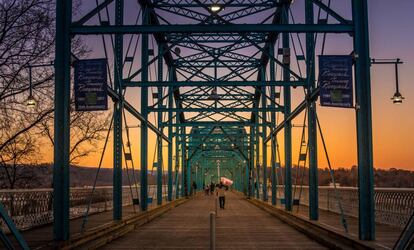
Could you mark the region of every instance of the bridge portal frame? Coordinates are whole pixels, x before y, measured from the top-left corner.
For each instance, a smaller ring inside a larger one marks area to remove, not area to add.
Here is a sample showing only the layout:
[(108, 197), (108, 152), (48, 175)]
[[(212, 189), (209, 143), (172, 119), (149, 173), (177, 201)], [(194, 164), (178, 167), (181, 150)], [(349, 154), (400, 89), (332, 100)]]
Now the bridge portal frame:
[[(122, 69), (123, 51), (123, 34), (142, 34), (141, 82), (148, 83), (148, 66), (149, 62), (148, 35), (201, 32), (231, 33), (263, 32), (282, 33), (283, 47), (289, 48), (289, 33), (306, 33), (307, 79), (298, 79), (307, 83), (308, 94), (305, 100), (291, 112), (290, 107), (290, 89), (298, 83), (290, 83), (290, 75), (297, 77), (288, 67), (284, 67), (284, 96), (286, 101), (284, 105), (285, 120), (272, 128), (268, 136), (257, 115), (252, 116), (252, 122), (250, 126), (250, 159), (246, 166), (245, 180), (249, 180), (248, 196), (252, 196), (254, 160), (252, 134), (254, 130), (262, 126), (262, 147), (266, 148), (266, 143), (272, 139), (272, 148), (276, 147), (274, 139), (278, 132), (285, 128), (285, 147), (289, 150), (284, 154), (288, 170), (291, 166), (291, 120), (308, 106), (309, 118), (308, 126), (309, 134), (311, 179), (310, 178), (310, 219), (317, 219), (317, 174), (315, 108), (315, 101), (319, 91), (314, 84), (314, 54), (313, 33), (349, 33), (353, 35), (354, 44), (357, 134), (359, 177), (359, 237), (363, 240), (375, 240), (375, 224), (373, 176), (372, 128), (370, 86), (370, 66), (367, 0), (352, 0), (352, 21), (346, 20), (319, 0), (306, 0), (306, 24), (289, 24), (286, 18), (283, 23), (253, 25), (245, 24), (235, 24), (230, 26), (226, 24), (192, 25), (160, 25), (154, 22), (154, 15), (148, 7), (144, 12), (143, 25), (123, 25), (124, 0), (107, 0), (76, 22), (72, 22), (72, 0), (57, 1), (56, 8), (55, 91), (54, 170), (53, 176), (54, 200), (54, 239), (58, 241), (69, 239), (69, 152), (70, 148), (69, 133), (70, 63), (71, 53), (71, 37), (75, 35), (98, 34), (115, 34), (115, 82), (114, 89), (109, 89), (109, 94), (114, 100), (114, 220), (122, 219), (121, 189), (122, 179), (122, 112), (126, 109), (142, 122), (141, 129), (141, 205), (143, 210), (147, 209), (148, 128), (156, 132), (158, 138), (168, 142), (168, 200), (172, 199), (172, 143), (173, 112), (176, 112), (177, 122), (184, 127), (176, 127), (176, 138), (181, 136), (182, 165), (183, 185), (188, 192), (191, 171), (185, 170), (186, 162), (186, 139), (183, 132), (186, 125), (178, 92), (174, 90), (174, 98), (169, 97), (168, 121), (168, 137), (163, 134), (163, 123), (159, 123), (157, 127), (148, 122), (148, 86), (141, 86), (141, 113), (134, 109), (132, 105), (123, 99), (124, 82)], [(86, 22), (113, 1), (115, 1), (115, 26), (86, 26)], [(172, 56), (165, 40), (160, 35), (156, 39), (159, 46), (163, 49), (162, 56), (170, 71), (169, 88), (173, 89), (178, 84)], [(312, 9), (314, 5), (318, 6), (339, 22), (339, 24), (314, 24)], [(286, 209), (291, 211), (291, 172), (286, 170), (287, 189), (285, 187)], [(279, 63), (271, 51), (260, 58), (267, 63), (270, 59), (270, 64)], [(292, 1), (282, 0), (274, 2), (287, 10)], [(260, 93), (255, 100), (255, 114), (265, 110), (259, 108)], [(138, 0), (142, 7), (149, 5), (150, 1)], [(178, 110), (172, 110), (173, 101)], [(272, 181), (272, 191), (277, 181)], [(132, 79), (126, 79), (126, 85)], [(179, 159), (176, 154), (176, 164)], [(162, 162), (162, 155), (158, 161)], [(225, 81), (219, 84), (226, 85)], [(271, 123), (275, 122), (272, 116)]]

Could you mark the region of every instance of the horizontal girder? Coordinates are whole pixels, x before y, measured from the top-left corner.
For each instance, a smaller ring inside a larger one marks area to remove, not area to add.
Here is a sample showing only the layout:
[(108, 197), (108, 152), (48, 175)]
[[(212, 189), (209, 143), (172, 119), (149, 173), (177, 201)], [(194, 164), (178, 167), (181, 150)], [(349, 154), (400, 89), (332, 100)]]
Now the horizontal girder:
[(115, 25), (105, 26), (84, 26), (72, 25), (70, 29), (71, 34), (89, 34), (87, 35), (96, 34), (142, 34), (165, 33), (217, 33), (230, 34), (246, 32), (258, 33), (269, 32), (267, 33), (276, 32), (301, 33), (350, 33), (354, 31), (353, 25), (349, 24), (222, 24), (218, 25), (214, 24), (208, 25), (187, 25), (183, 24), (181, 25), (125, 25), (119, 26)]

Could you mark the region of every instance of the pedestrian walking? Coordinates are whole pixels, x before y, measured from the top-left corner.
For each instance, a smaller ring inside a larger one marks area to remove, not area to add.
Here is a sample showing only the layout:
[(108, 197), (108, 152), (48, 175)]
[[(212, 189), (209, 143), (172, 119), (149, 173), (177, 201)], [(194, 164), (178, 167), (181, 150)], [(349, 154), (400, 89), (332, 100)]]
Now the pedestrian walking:
[(221, 181), (216, 190), (216, 195), (218, 196), (219, 200), (220, 207), (221, 209), (225, 209), (225, 194), (227, 190), (227, 188)]

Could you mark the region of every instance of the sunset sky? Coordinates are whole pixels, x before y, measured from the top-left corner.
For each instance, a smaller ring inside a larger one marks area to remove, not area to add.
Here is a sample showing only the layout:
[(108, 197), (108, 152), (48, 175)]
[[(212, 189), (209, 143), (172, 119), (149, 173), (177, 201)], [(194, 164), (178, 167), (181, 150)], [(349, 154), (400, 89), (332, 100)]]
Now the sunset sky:
[[(413, 128), (414, 122), (414, 85), (412, 79), (414, 75), (414, 25), (414, 0), (400, 0), (396, 1), (384, 0), (369, 0), (369, 13), (371, 57), (379, 59), (386, 58), (401, 58), (404, 63), (399, 67), (400, 91), (405, 98), (403, 104), (395, 106), (390, 99), (395, 91), (395, 82), (394, 67), (390, 65), (375, 65), (371, 68), (372, 88), (374, 161), (375, 168), (398, 168), (414, 170), (413, 150), (414, 136)], [(322, 107), (318, 105), (318, 113), (323, 130), (332, 164), (335, 168), (356, 166), (356, 144), (355, 111), (351, 109), (346, 109)], [(329, 37), (325, 54), (346, 54), (344, 48), (352, 48), (352, 40), (338, 36), (333, 39)], [(139, 145), (140, 139), (138, 129), (133, 129), (131, 136), (135, 165), (139, 167)], [(293, 163), (296, 164), (298, 155), (301, 129), (293, 127)], [(95, 154), (82, 160), (79, 165), (94, 167), (98, 165), (100, 154)], [(150, 132), (149, 153), (149, 166), (152, 166), (155, 144), (155, 135)], [(327, 167), (322, 145), (319, 140), (318, 147), (319, 168)], [(104, 159), (104, 167), (112, 167), (112, 144), (111, 141)], [(294, 107), (303, 99), (302, 90), (294, 90)], [(53, 160), (51, 150), (45, 150), (43, 161), (49, 162)], [(139, 97), (139, 92), (128, 95), (132, 103), (138, 103)], [(283, 155), (283, 132), (278, 137), (282, 155)], [(337, 9), (341, 11), (341, 4), (348, 1), (333, 1)], [(293, 123), (301, 124), (303, 119), (300, 115)], [(136, 120), (129, 119), (130, 126), (139, 124)], [(93, 37), (86, 40), (88, 46), (92, 46)], [(99, 57), (100, 53), (95, 52), (89, 57)], [(302, 1), (295, 1), (294, 5), (302, 3)], [(164, 157), (168, 156), (164, 151)]]

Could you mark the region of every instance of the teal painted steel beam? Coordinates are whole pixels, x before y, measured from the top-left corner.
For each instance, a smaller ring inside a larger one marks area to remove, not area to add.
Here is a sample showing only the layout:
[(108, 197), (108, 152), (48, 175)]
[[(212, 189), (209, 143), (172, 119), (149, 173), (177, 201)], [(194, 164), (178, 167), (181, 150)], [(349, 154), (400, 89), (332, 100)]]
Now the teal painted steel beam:
[[(221, 126), (226, 127), (243, 126), (241, 127), (247, 126), (251, 126), (253, 123), (250, 121), (222, 121), (218, 122), (210, 121), (198, 121), (190, 122), (192, 121), (188, 121), (184, 123), (172, 123), (174, 124), (168, 123), (164, 123), (163, 126), (180, 127), (192, 127), (197, 126), (202, 127), (206, 127)], [(259, 126), (267, 126), (271, 127), (273, 125), (269, 122), (264, 124), (259, 124)]]
[(105, 0), (105, 1), (101, 3), (92, 10), (85, 15), (77, 21), (73, 23), (77, 25), (77, 26), (81, 26), (82, 25), (91, 19), (96, 15), (103, 9), (109, 5), (109, 4), (113, 2), (113, 0)]
[[(157, 135), (161, 136), (166, 142), (171, 143), (167, 136), (163, 134), (163, 132), (158, 130), (156, 126), (147, 120), (145, 120), (142, 114), (132, 106), (129, 102), (124, 99), (122, 101), (124, 110), (128, 111), (129, 113), (140, 121), (146, 123), (149, 129), (150, 129)], [(118, 97), (122, 95), (117, 94), (115, 90), (114, 90), (109, 86), (107, 87), (108, 95), (115, 101), (113, 102), (118, 102), (120, 98)]]
[(243, 177), (244, 175), (244, 180), (243, 191), (245, 195), (249, 197), (249, 188), (250, 190), (249, 185), (249, 161), (243, 161), (244, 174)]
[[(272, 205), (276, 205), (277, 197), (277, 187), (276, 168), (276, 164), (275, 166), (277, 156), (276, 151), (277, 142), (276, 141), (276, 137), (272, 137), (270, 146), (271, 148), (271, 189), (272, 197), (271, 201)], [(271, 81), (275, 80), (276, 77), (274, 55), (274, 50), (275, 44), (272, 44), (269, 48), (269, 76)], [(271, 129), (274, 129), (276, 124), (276, 116), (275, 112), (271, 112), (270, 119), (271, 117), (271, 125), (272, 123)], [(274, 86), (270, 86), (270, 95), (272, 100), (276, 100), (276, 90)], [(275, 103), (271, 101), (270, 105), (273, 109), (275, 107)], [(266, 138), (263, 138), (264, 142), (264, 145), (268, 145), (266, 143)]]
[(156, 87), (160, 86), (165, 87), (194, 87), (217, 86), (221, 86), (225, 87), (229, 86), (244, 87), (255, 87), (260, 86), (264, 84), (268, 86), (284, 86), (286, 85), (294, 87), (300, 87), (307, 86), (307, 82), (305, 80), (297, 81), (299, 80), (275, 81), (222, 81), (218, 80), (206, 81), (163, 81), (164, 82), (158, 81), (149, 81), (145, 82), (139, 81), (130, 81), (124, 80), (123, 85), (125, 87), (144, 87), (142, 86), (151, 87)]
[[(285, 155), (285, 209), (288, 211), (292, 211), (292, 174), (291, 170), (292, 166), (292, 145), (291, 122), (289, 119), (284, 126), (284, 133)], [(290, 87), (286, 86), (283, 88), (284, 96), (284, 116), (285, 120), (290, 115), (291, 109), (291, 91)], [(290, 45), (290, 37), (289, 33), (282, 33), (282, 45), (284, 49), (289, 49)], [(289, 6), (285, 4), (283, 11), (283, 23), (288, 24), (289, 22), (289, 14), (288, 12)], [(290, 65), (286, 65), (287, 67), (283, 69), (283, 79), (286, 80), (290, 79), (290, 71), (286, 68), (290, 68)]]
[(55, 59), (55, 85), (54, 108), (54, 154), (53, 177), (53, 240), (58, 241), (69, 240), (69, 159), (70, 137), (70, 116), (69, 112), (70, 102), (70, 69), (71, 47), (71, 39), (69, 33), (69, 26), (71, 22), (72, 10), (71, 1), (57, 1), (56, 6), (56, 36)]
[(285, 116), (285, 118), (282, 122), (277, 125), (275, 129), (271, 131), (269, 135), (266, 139), (266, 143), (267, 141), (271, 140), (271, 138), (275, 137), (277, 133), (284, 129), (285, 126), (288, 121), (291, 121), (296, 117), (303, 111), (305, 110), (309, 102), (315, 101), (318, 98), (320, 90), (319, 88), (316, 88), (312, 93), (308, 94), (304, 101), (303, 101), (287, 116)]
[[(308, 102), (308, 140), (309, 162), (309, 220), (318, 220), (319, 215), (318, 204), (318, 182), (317, 139), (316, 116), (316, 103), (313, 101)], [(308, 87), (307, 87), (308, 93), (312, 93), (316, 87), (315, 82), (315, 47), (314, 43), (315, 39), (313, 33), (306, 33), (306, 58)], [(314, 22), (313, 0), (305, 0), (305, 22), (308, 24), (313, 24)]]
[[(186, 160), (186, 178), (186, 196), (190, 196), (191, 194), (191, 190), (192, 184), (191, 179), (192, 181), (192, 166), (189, 159), (188, 161), (187, 157)], [(186, 150), (187, 152), (187, 149)]]
[[(201, 4), (203, 4), (208, 7), (211, 2), (214, 2), (212, 1), (208, 1), (205, 0), (201, 1), (169, 1), (171, 2), (165, 1), (160, 1), (154, 2), (153, 7), (156, 8), (167, 7), (188, 8), (199, 8)], [(251, 1), (233, 1), (225, 3), (224, 3), (222, 7), (228, 8), (241, 7), (249, 8), (254, 7), (275, 7), (280, 6), (280, 3), (275, 1), (271, 1), (267, 0), (269, 1), (255, 1), (253, 5)]]
[(166, 33), (221, 33), (225, 34), (246, 33), (278, 32), (299, 33), (313, 32), (316, 33), (351, 33), (354, 29), (353, 25), (347, 24), (316, 24), (312, 25), (302, 24), (225, 24), (195, 25), (191, 24), (185, 25), (123, 25), (101, 26), (80, 26), (73, 24), (70, 29), (72, 35), (80, 35), (85, 34), (89, 35), (94, 34), (114, 34), (118, 33), (123, 34), (143, 34)]
[(355, 26), (354, 42), (355, 64), (355, 76), (356, 114), (358, 165), (359, 201), (359, 238), (362, 240), (375, 240), (375, 212), (374, 189), (373, 164), (372, 127), (371, 95), (370, 64), (370, 55), (368, 25), (368, 11), (367, 0), (352, 0), (352, 13)]
[[(329, 14), (329, 16), (333, 17), (334, 18), (338, 21), (343, 24), (351, 24), (352, 22), (348, 20), (347, 20), (340, 15), (331, 8), (324, 3), (320, 0), (312, 0), (313, 3), (323, 10)], [(309, 24), (308, 22), (307, 24)]]
[[(259, 141), (260, 133), (260, 127), (256, 125), (255, 128), (255, 157), (256, 177), (256, 198), (259, 199), (260, 197), (260, 170), (261, 172), (260, 165), (260, 145)], [(258, 112), (255, 112), (255, 120), (256, 124), (259, 124), (259, 121)]]
[[(172, 201), (173, 189), (173, 177), (172, 173), (173, 157), (173, 143), (169, 143), (168, 146), (168, 188), (167, 199), (168, 201)], [(171, 89), (173, 87), (170, 87), (168, 91), (168, 107), (173, 107), (173, 97)], [(172, 126), (168, 126), (168, 139), (173, 142), (173, 128)], [(173, 116), (172, 111), (168, 112), (168, 124), (172, 124), (173, 120)], [(169, 80), (173, 79), (173, 68), (169, 66)]]
[[(114, 131), (113, 135), (114, 139), (113, 148), (113, 187), (113, 220), (122, 220), (122, 151), (123, 147), (122, 132), (122, 113), (123, 109), (122, 86), (123, 64), (123, 35), (118, 33), (115, 37), (115, 44), (114, 51), (115, 55), (114, 72), (114, 81), (115, 91), (120, 98), (114, 103)], [(115, 0), (115, 22), (121, 26), (123, 22), (123, 8), (124, 4), (123, 0)]]
[[(241, 155), (243, 160), (247, 160), (248, 159), (246, 155), (244, 153), (239, 147), (236, 142), (234, 137), (234, 139), (230, 136), (234, 136), (234, 134), (227, 133), (223, 128), (224, 127), (219, 126), (219, 127), (223, 133), (224, 136), (229, 139), (230, 142), (238, 146), (234, 148), (232, 146), (231, 149), (232, 149), (236, 152), (237, 152)], [(240, 138), (240, 135), (237, 137)]]
[[(163, 141), (161, 137), (157, 136), (158, 143), (157, 156), (157, 192), (157, 205), (161, 205), (162, 203), (162, 191), (163, 185), (162, 181), (163, 169), (163, 147), (162, 143)], [(163, 46), (158, 46), (158, 65), (157, 69), (158, 77), (158, 81), (162, 81), (163, 79)], [(162, 107), (162, 99), (163, 91), (163, 87), (159, 86), (157, 87), (158, 97), (158, 107)], [(163, 117), (162, 113), (160, 112), (157, 114), (158, 130), (163, 131), (162, 123)]]
[[(12, 219), (8, 214), (2, 203), (0, 201), (0, 217), (3, 221), (2, 220), (3, 227), (5, 223), (8, 228), (10, 233), (9, 235), (12, 234), (16, 240), (20, 248), (24, 250), (28, 250), (30, 249), (19, 230), (17, 228)], [(13, 244), (5, 234), (2, 229), (1, 231), (0, 229), (0, 238), (2, 242), (4, 247), (7, 249), (15, 249)]]
[(180, 142), (181, 150), (181, 197), (183, 197), (187, 195), (187, 191), (186, 174), (186, 151), (185, 147), (186, 147), (185, 128), (181, 127), (180, 130), (180, 134), (181, 138)]
[(280, 107), (271, 108), (269, 107), (263, 109), (259, 108), (250, 108), (242, 107), (236, 108), (220, 107), (214, 108), (216, 107), (202, 108), (195, 108), (191, 107), (185, 108), (171, 108), (173, 109), (166, 107), (161, 108), (155, 107), (157, 108), (148, 108), (149, 113), (150, 112), (167, 112), (171, 111), (176, 112), (252, 112), (267, 111), (280, 112), (284, 111), (284, 109)]
[[(141, 122), (141, 143), (140, 141), (141, 148), (141, 184), (140, 188), (141, 204), (141, 210), (146, 212), (148, 205), (148, 126), (146, 122)], [(148, 79), (148, 62), (149, 58), (148, 47), (148, 34), (143, 34), (141, 37), (141, 48), (142, 46), (141, 54), (141, 65), (144, 65), (141, 74), (141, 81), (146, 82)], [(148, 118), (148, 87), (141, 87), (141, 114), (146, 121)], [(142, 17), (142, 21), (144, 25), (148, 23), (149, 15), (148, 8), (143, 8)]]
[(254, 125), (253, 123), (250, 127), (249, 140), (249, 155), (250, 153), (249, 162), (249, 198), (253, 197), (255, 192), (254, 189), (255, 189), (254, 180)]
[[(179, 157), (180, 151), (179, 152), (180, 142), (180, 137), (179, 135), (180, 127), (175, 127), (175, 134), (176, 132), (175, 139), (175, 180), (175, 185), (176, 191), (175, 195), (177, 200), (180, 196), (180, 187), (179, 182), (180, 184), (179, 171), (179, 167), (180, 155)], [(177, 115), (176, 119), (176, 123), (179, 123), (179, 119)]]
[[(262, 196), (263, 201), (268, 201), (267, 188), (267, 145), (264, 141), (266, 137), (267, 133), (267, 128), (266, 126), (262, 126), (262, 132), (261, 136), (262, 140), (262, 156), (263, 178), (263, 182), (262, 188), (263, 198)], [(267, 104), (266, 91), (267, 93), (266, 86), (267, 85), (262, 85), (261, 90), (262, 98), (261, 96), (262, 106), (262, 122), (265, 123), (267, 122), (267, 114), (266, 110)], [(265, 79), (266, 75), (265, 68), (261, 68), (260, 72), (261, 76), (261, 79)]]

